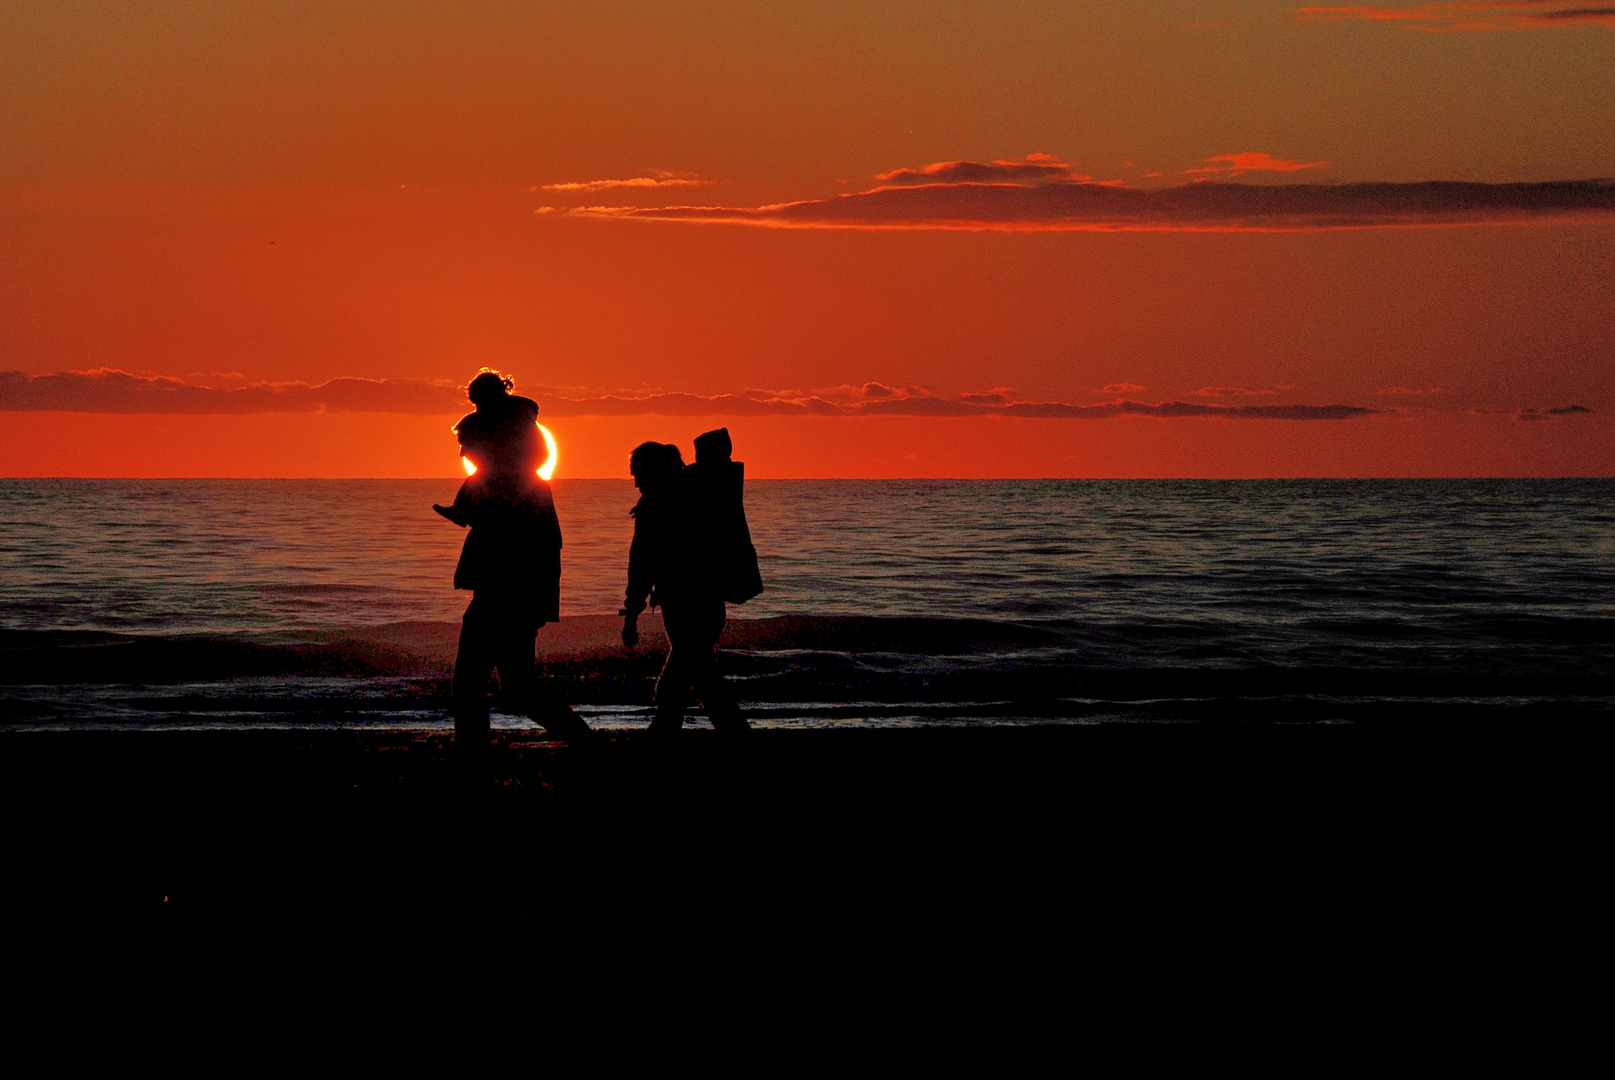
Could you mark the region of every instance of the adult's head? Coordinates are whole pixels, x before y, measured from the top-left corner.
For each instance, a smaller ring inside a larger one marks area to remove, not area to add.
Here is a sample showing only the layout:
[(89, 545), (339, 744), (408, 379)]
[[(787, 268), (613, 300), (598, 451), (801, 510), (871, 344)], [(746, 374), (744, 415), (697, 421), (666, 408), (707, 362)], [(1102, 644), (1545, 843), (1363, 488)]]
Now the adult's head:
[(514, 387), (514, 379), (490, 368), (483, 368), (468, 384), (466, 392), (470, 401), (479, 408), (497, 404), (507, 396)]
[(630, 472), (636, 484), (642, 491), (649, 492), (666, 487), (684, 466), (681, 452), (676, 445), (653, 442), (641, 443), (631, 451), (629, 462)]

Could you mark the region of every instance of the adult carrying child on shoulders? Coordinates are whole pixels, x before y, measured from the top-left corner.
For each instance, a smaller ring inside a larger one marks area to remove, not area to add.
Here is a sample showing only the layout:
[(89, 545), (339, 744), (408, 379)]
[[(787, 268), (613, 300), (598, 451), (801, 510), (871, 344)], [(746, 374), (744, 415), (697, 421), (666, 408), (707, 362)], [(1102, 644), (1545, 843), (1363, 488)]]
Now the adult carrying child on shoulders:
[(496, 669), (505, 699), (552, 734), (573, 744), (590, 742), (593, 732), (565, 703), (550, 680), (538, 678), (535, 661), (536, 634), (542, 625), (558, 621), (562, 538), (550, 485), (536, 474), (544, 449), (536, 423), (538, 403), (510, 393), (513, 381), (487, 369), (471, 380), (466, 394), (477, 408), (454, 425), (462, 455), (476, 467), (448, 507), (434, 504), (433, 509), (458, 525), (471, 526), (454, 573), (454, 587), (474, 593), (462, 620), (452, 684), (456, 753), (468, 770), (481, 769), (489, 741), (488, 681)]

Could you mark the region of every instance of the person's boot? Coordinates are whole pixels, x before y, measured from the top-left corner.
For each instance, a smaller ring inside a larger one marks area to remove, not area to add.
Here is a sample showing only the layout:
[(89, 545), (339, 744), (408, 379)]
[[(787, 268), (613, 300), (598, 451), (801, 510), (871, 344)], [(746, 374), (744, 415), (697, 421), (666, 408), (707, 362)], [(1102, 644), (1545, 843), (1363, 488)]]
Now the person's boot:
[(474, 705), (458, 704), (455, 713), (455, 730), (450, 753), (455, 786), (462, 794), (476, 792), (486, 788), (491, 777), (491, 733), (488, 713)]
[(751, 726), (741, 713), (737, 704), (732, 698), (722, 697), (706, 705), (709, 719), (715, 731), (730, 737), (750, 733)]
[(661, 744), (669, 743), (676, 738), (682, 727), (684, 717), (682, 708), (664, 704), (658, 704), (651, 723), (645, 735), (652, 741)]
[(491, 749), (487, 735), (480, 737), (456, 734), (452, 750), (452, 758), (455, 788), (463, 795), (479, 794), (487, 788), (491, 777)]
[(591, 747), (599, 742), (600, 737), (569, 705), (557, 704), (546, 708), (541, 715), (531, 717), (543, 727), (548, 735), (562, 740), (572, 747)]

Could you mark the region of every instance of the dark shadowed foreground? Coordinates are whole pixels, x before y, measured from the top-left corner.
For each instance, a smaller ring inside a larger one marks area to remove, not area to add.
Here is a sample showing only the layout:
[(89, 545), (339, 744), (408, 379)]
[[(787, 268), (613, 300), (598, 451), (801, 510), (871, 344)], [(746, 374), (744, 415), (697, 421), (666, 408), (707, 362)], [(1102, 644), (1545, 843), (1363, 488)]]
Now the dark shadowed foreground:
[(587, 753), (512, 733), (498, 735), (494, 778), (468, 794), (454, 786), (444, 734), (414, 731), (11, 732), (0, 736), (14, 927), (36, 928), (53, 950), (94, 941), (98, 964), (185, 983), (180, 997), (301, 963), (297, 1001), (340, 1010), (385, 1001), (447, 964), (460, 973), (433, 988), (501, 985), (506, 1019), (579, 1015), (636, 1031), (653, 1022), (730, 1023), (805, 1007), (891, 1032), (908, 1017), (1070, 1024), (1094, 1007), (1147, 1016), (1229, 1009), (1254, 1011), (1273, 1023), (1362, 1023), (1393, 1032), (1577, 952), (1598, 873), (1588, 845), (1607, 813), (1607, 790), (1595, 779), (1591, 724), (1543, 717), (1530, 725), (1399, 718), (1384, 724), (1207, 723), (893, 730), (760, 731), (732, 746), (701, 730), (661, 753), (628, 732)]

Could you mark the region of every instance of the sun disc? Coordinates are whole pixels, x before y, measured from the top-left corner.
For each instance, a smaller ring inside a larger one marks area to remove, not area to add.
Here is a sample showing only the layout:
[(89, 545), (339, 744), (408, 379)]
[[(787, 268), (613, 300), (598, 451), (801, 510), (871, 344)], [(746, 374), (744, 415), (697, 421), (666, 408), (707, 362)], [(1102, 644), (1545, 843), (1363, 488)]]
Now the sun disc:
[(558, 457), (557, 444), (552, 434), (542, 423), (537, 425), (545, 443), (547, 453), (547, 457), (543, 465), (537, 470), (540, 478), (546, 481), (550, 480), (554, 473)]
[(473, 475), (477, 470), (476, 466), (466, 457), (461, 458), (465, 471), (468, 476)]

